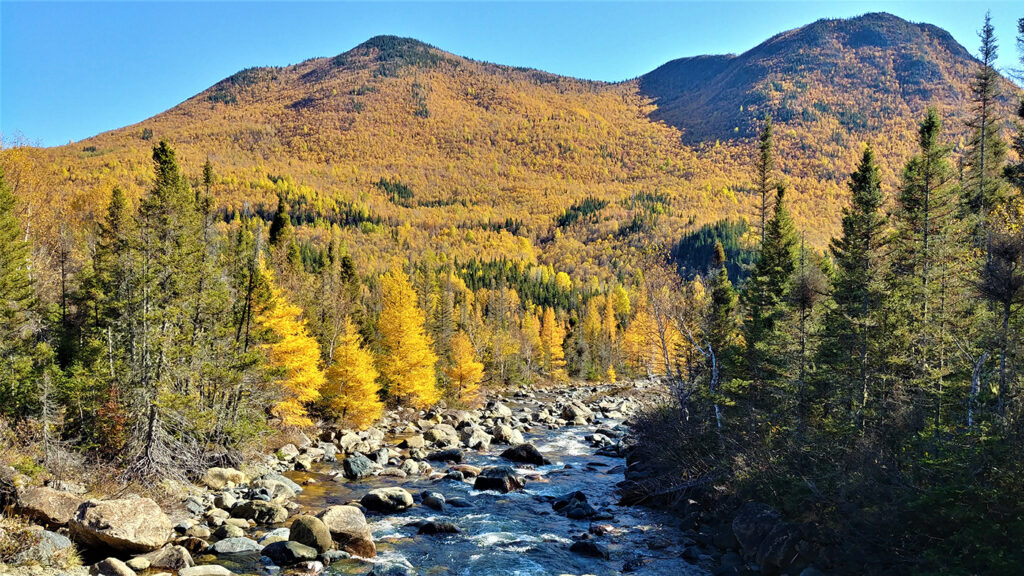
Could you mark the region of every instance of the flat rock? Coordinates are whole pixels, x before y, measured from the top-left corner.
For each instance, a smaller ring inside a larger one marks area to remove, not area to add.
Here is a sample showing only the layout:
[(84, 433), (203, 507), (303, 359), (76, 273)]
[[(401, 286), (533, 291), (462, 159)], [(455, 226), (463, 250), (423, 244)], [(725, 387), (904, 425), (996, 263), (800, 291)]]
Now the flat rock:
[(17, 502), (14, 508), (15, 512), (35, 522), (52, 527), (67, 525), (70, 520), (76, 513), (83, 500), (76, 495), (46, 487), (34, 487), (26, 490), (17, 497)]
[(126, 498), (115, 500), (90, 500), (81, 504), (69, 524), (71, 534), (73, 539), (87, 548), (107, 549), (130, 554), (150, 552), (163, 546), (169, 539), (173, 531), (173, 526), (167, 516), (154, 501), (148, 498)]

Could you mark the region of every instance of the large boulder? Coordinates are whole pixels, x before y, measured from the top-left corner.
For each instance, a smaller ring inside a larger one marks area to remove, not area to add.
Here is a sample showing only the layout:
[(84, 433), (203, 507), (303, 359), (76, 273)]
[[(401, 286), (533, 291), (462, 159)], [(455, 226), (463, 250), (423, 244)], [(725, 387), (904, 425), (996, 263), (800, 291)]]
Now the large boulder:
[(399, 445), (400, 448), (411, 448), (409, 449), (423, 448), (425, 445), (425, 440), (424, 436), (417, 434), (406, 437)]
[(200, 481), (208, 487), (214, 490), (221, 490), (227, 487), (245, 484), (249, 481), (247, 477), (243, 472), (233, 468), (226, 468), (214, 467), (208, 469)]
[(154, 501), (148, 498), (127, 498), (114, 500), (90, 500), (81, 504), (69, 524), (71, 537), (86, 548), (108, 549), (123, 553), (143, 553), (155, 550), (163, 546), (168, 540), (173, 530), (173, 526), (167, 516)]
[(525, 480), (522, 476), (517, 476), (512, 468), (507, 466), (499, 466), (485, 469), (476, 479), (474, 483), (474, 489), (482, 491), (489, 490), (493, 490), (504, 493), (522, 489), (525, 485)]
[(593, 421), (594, 415), (592, 411), (578, 402), (571, 402), (562, 408), (561, 417), (570, 423), (583, 424)]
[(288, 539), (315, 549), (319, 553), (323, 553), (330, 549), (332, 545), (332, 536), (330, 531), (324, 522), (320, 519), (306, 515), (299, 515), (293, 521), (290, 530), (290, 534)]
[(361, 510), (354, 506), (332, 506), (316, 516), (327, 526), (333, 540), (338, 544), (340, 548), (353, 554), (366, 558), (376, 557), (376, 548), (372, 537), (372, 533)]
[(279, 541), (262, 548), (261, 555), (267, 557), (275, 564), (279, 566), (289, 566), (306, 561), (316, 560), (318, 553), (316, 549), (294, 541)]
[(38, 523), (49, 526), (63, 526), (75, 515), (83, 500), (76, 495), (46, 487), (34, 487), (26, 490), (18, 496), (14, 511)]
[(360, 502), (363, 506), (369, 510), (388, 514), (399, 512), (411, 507), (414, 503), (413, 496), (405, 489), (398, 487), (389, 487), (372, 490), (363, 497)]
[(345, 477), (351, 480), (358, 480), (371, 475), (373, 467), (372, 461), (361, 453), (357, 453), (344, 459), (342, 463), (343, 467), (343, 473)]
[(278, 504), (257, 500), (252, 500), (236, 506), (231, 513), (231, 517), (254, 521), (258, 524), (277, 524), (285, 521), (288, 517), (288, 510)]
[(546, 465), (551, 464), (550, 460), (543, 456), (540, 452), (534, 445), (527, 443), (523, 443), (511, 447), (501, 453), (501, 457), (511, 461), (537, 465)]

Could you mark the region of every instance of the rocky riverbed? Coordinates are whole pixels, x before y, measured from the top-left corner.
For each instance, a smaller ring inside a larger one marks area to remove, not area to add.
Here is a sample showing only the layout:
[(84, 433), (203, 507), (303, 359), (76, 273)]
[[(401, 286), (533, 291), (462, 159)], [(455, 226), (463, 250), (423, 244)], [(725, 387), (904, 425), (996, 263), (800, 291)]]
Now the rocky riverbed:
[(149, 498), (133, 497), (84, 501), (71, 491), (48, 487), (29, 488), (16, 495), (14, 510), (46, 528), (39, 543), (23, 553), (33, 566), (5, 570), (23, 574), (46, 573), (47, 559), (76, 544), (87, 565), (68, 574), (216, 576), (231, 574), (372, 574), (376, 575), (565, 574), (704, 574), (719, 569), (722, 555), (711, 546), (702, 547), (679, 529), (679, 520), (660, 510), (619, 506), (616, 484), (623, 480), (627, 447), (624, 422), (640, 406), (634, 396), (653, 384), (641, 383), (627, 388), (604, 385), (518, 393), (474, 411), (437, 409), (423, 413), (392, 413), (368, 431), (322, 429), (316, 439), (300, 435), (263, 460), (235, 468), (211, 468), (201, 480), (201, 487), (169, 514)]

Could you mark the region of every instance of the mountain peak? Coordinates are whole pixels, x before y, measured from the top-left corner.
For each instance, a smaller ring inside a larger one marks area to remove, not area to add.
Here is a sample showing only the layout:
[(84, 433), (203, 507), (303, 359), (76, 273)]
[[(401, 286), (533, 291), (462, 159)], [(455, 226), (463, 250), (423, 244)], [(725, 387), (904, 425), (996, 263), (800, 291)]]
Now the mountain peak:
[(653, 116), (681, 129), (688, 143), (755, 135), (757, 122), (766, 112), (785, 124), (813, 126), (826, 118), (834, 118), (843, 129), (856, 133), (871, 133), (895, 117), (915, 117), (928, 105), (952, 104), (963, 97), (958, 88), (969, 84), (974, 61), (970, 53), (947, 32), (933, 25), (913, 23), (888, 13), (876, 12), (845, 19), (823, 19), (776, 35), (741, 55), (676, 59), (639, 78), (639, 89), (659, 107)]
[(392, 75), (402, 68), (409, 67), (433, 68), (443, 63), (449, 63), (457, 65), (459, 58), (451, 54), (416, 39), (391, 35), (377, 35), (331, 60), (334, 66), (339, 67), (362, 64), (368, 66), (377, 65), (377, 74), (387, 76)]

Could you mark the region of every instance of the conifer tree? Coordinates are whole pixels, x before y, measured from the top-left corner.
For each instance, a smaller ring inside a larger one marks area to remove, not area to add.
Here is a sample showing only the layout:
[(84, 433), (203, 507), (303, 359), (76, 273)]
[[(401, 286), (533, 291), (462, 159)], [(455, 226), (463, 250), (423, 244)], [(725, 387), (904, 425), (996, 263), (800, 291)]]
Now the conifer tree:
[(736, 350), (741, 340), (738, 303), (738, 296), (728, 276), (724, 249), (720, 241), (716, 241), (714, 249), (713, 269), (709, 277), (710, 305), (705, 333), (707, 342), (715, 356), (722, 380), (727, 380), (729, 371), (734, 367)]
[(435, 365), (439, 359), (434, 352), (432, 342), (425, 329), (425, 314), (417, 305), (417, 299), (408, 277), (400, 268), (394, 268), (381, 278), (382, 306), (378, 328), (381, 335), (382, 352), (378, 359), (379, 368), (390, 396), (417, 408), (426, 408), (436, 403), (440, 396), (436, 383)]
[(832, 241), (830, 248), (836, 266), (832, 295), (833, 305), (826, 314), (824, 331), (819, 352), (823, 385), (832, 388), (825, 393), (838, 403), (832, 416), (853, 415), (849, 422), (864, 428), (868, 418), (868, 411), (877, 405), (881, 391), (880, 371), (884, 363), (881, 344), (881, 313), (885, 290), (882, 283), (885, 266), (884, 259), (886, 218), (881, 209), (883, 198), (879, 172), (871, 148), (867, 147), (855, 172), (851, 175), (850, 188), (852, 196), (851, 205), (843, 210), (841, 237)]
[(29, 247), (25, 240), (15, 212), (15, 199), (0, 168), (0, 414), (11, 416), (24, 416), (37, 404), (31, 343), (35, 298), (28, 266)]
[(274, 286), (269, 273), (265, 273), (270, 282), (271, 298), (269, 308), (257, 317), (257, 323), (270, 334), (271, 341), (265, 346), (271, 369), (276, 372), (280, 386), (280, 399), (271, 410), (273, 414), (281, 418), (284, 426), (309, 426), (313, 424), (307, 413), (306, 405), (319, 399), (325, 383), (325, 376), (321, 368), (320, 349), (316, 341), (308, 332), (301, 308), (289, 302), (280, 288)]
[(334, 355), (335, 361), (326, 371), (326, 381), (324, 392), (330, 411), (340, 419), (360, 429), (365, 428), (381, 417), (384, 406), (379, 396), (380, 387), (377, 381), (379, 374), (374, 366), (372, 354), (363, 347), (360, 335), (351, 321), (346, 319)]
[(1001, 177), (1006, 155), (1006, 144), (1003, 139), (996, 104), (1000, 94), (1001, 77), (995, 68), (998, 49), (990, 16), (987, 12), (983, 26), (979, 33), (980, 40), (979, 61), (972, 85), (973, 116), (967, 121), (971, 132), (966, 154), (967, 170), (965, 176), (963, 199), (965, 210), (976, 218), (975, 230), (980, 246), (987, 246), (988, 219), (991, 213), (1005, 198), (1004, 182)]
[(936, 110), (929, 108), (918, 130), (919, 153), (906, 163), (893, 215), (895, 231), (888, 288), (890, 309), (887, 313), (887, 330), (893, 342), (887, 353), (887, 366), (891, 375), (902, 379), (915, 389), (920, 389), (934, 397), (934, 420), (936, 434), (940, 423), (942, 398), (946, 379), (952, 369), (951, 357), (957, 341), (967, 341), (953, 332), (962, 322), (965, 285), (961, 279), (969, 275), (963, 230), (956, 213), (956, 197), (958, 193), (955, 176), (948, 162), (949, 147), (941, 142), (941, 122)]
[(767, 233), (767, 223), (769, 216), (769, 204), (774, 187), (772, 183), (774, 166), (773, 149), (773, 125), (771, 116), (766, 113), (758, 140), (758, 155), (755, 168), (755, 186), (760, 197), (759, 214), (760, 218), (761, 244), (765, 244)]
[(789, 347), (783, 324), (789, 312), (788, 292), (797, 261), (798, 239), (784, 199), (785, 190), (780, 184), (776, 191), (776, 200), (772, 218), (767, 224), (765, 240), (744, 293), (747, 315), (744, 323), (746, 346), (746, 369), (749, 379), (753, 381), (755, 402), (764, 395), (760, 389), (767, 383), (781, 381), (787, 376)]
[(476, 360), (476, 352), (466, 333), (460, 330), (452, 339), (452, 364), (446, 373), (455, 389), (456, 395), (460, 402), (468, 406), (479, 404), (481, 398), (480, 384), (484, 374), (484, 365)]
[(563, 343), (565, 338), (565, 330), (560, 323), (556, 320), (553, 308), (545, 306), (540, 327), (540, 337), (542, 348), (543, 367), (546, 373), (554, 379), (565, 379), (564, 369), (566, 365)]

